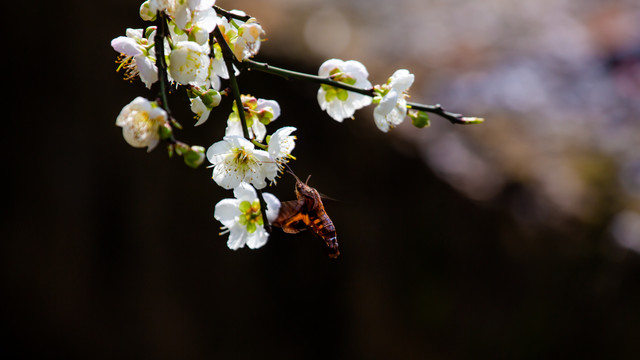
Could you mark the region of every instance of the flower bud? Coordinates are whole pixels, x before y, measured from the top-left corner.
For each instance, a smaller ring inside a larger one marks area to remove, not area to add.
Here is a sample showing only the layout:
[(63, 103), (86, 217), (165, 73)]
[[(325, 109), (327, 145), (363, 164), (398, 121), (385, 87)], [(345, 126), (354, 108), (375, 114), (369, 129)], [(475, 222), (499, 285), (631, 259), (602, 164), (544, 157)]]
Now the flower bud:
[(151, 9), (150, 5), (150, 1), (147, 0), (140, 6), (139, 13), (142, 20), (147, 21), (155, 21), (157, 15), (156, 12)]
[(172, 129), (169, 123), (166, 122), (159, 126), (158, 131), (159, 137), (161, 140), (165, 140), (171, 138), (172, 134), (173, 134)]
[(425, 112), (412, 109), (408, 111), (408, 115), (412, 120), (413, 125), (417, 127), (417, 128), (421, 128), (430, 126), (429, 115)]
[(210, 89), (201, 95), (202, 100), (205, 106), (210, 110), (219, 105), (221, 101), (221, 96), (219, 92), (213, 89)]
[(462, 120), (465, 124), (476, 124), (484, 122), (484, 118), (474, 117), (463, 117)]
[(203, 162), (205, 158), (205, 149), (200, 146), (191, 146), (191, 148), (183, 155), (184, 163), (193, 168), (199, 167)]

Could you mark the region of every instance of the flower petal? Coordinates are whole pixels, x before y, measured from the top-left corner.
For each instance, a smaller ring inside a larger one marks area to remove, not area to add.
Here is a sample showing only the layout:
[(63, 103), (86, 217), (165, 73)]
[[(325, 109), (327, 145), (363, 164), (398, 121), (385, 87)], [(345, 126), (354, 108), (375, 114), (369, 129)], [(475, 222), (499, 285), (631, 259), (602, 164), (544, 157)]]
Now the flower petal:
[(251, 203), (258, 199), (257, 194), (254, 188), (249, 184), (245, 182), (241, 182), (234, 190), (234, 195), (238, 200), (243, 201), (247, 201)]
[(277, 218), (281, 205), (281, 203), (278, 198), (274, 195), (270, 193), (263, 193), (263, 197), (267, 206), (267, 219), (271, 224)]
[(136, 41), (132, 38), (124, 36), (121, 36), (116, 38), (111, 41), (111, 45), (115, 51), (124, 54), (128, 56), (134, 56), (139, 55), (143, 53), (140, 47)]

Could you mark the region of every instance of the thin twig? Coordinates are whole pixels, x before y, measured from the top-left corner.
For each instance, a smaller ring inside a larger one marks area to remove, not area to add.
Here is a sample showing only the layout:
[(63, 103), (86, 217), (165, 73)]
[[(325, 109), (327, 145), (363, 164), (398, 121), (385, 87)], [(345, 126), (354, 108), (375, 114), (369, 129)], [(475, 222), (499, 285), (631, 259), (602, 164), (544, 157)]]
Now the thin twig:
[[(174, 118), (169, 107), (168, 96), (170, 85), (168, 78), (167, 71), (168, 65), (167, 67), (164, 50), (164, 39), (167, 35), (167, 28), (166, 17), (163, 11), (158, 11), (157, 16), (157, 28), (154, 40), (154, 46), (156, 53), (156, 65), (158, 72), (160, 90), (159, 91), (159, 95), (161, 100), (161, 104), (172, 124), (173, 124), (178, 128), (182, 127)], [(172, 132), (167, 141), (172, 144), (176, 144), (177, 142)]]
[(221, 48), (229, 77), (230, 84), (238, 112), (244, 136), (248, 141), (250, 138), (240, 92), (234, 69), (234, 62), (235, 56), (231, 50), (218, 26), (214, 30), (214, 36)]
[[(376, 94), (373, 89), (364, 89), (331, 79), (330, 77), (323, 77), (299, 72), (281, 68), (264, 63), (246, 59), (242, 63), (243, 67), (283, 77), (288, 80), (291, 79), (307, 80), (316, 83), (328, 85), (367, 96), (374, 97)], [(417, 103), (407, 102), (407, 108), (423, 111), (441, 116), (454, 124), (469, 124), (482, 122), (482, 119), (473, 117), (465, 117), (461, 114), (449, 112), (444, 110), (441, 105), (426, 105)]]
[(245, 22), (252, 18), (252, 17), (248, 15), (244, 15), (244, 16), (225, 10), (214, 4), (213, 8), (215, 9), (216, 13), (223, 16), (228, 19), (236, 19)]

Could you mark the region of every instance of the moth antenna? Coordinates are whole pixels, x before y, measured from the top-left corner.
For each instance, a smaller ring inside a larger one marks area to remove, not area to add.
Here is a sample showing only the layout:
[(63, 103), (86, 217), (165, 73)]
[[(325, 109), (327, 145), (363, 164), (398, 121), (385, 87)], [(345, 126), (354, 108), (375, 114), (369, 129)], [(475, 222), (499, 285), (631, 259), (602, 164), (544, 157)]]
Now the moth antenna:
[(287, 168), (287, 172), (291, 174), (297, 181), (301, 181), (300, 180), (295, 174), (286, 162), (284, 162), (284, 164), (286, 167)]
[(308, 184), (309, 179), (311, 178), (311, 174), (309, 174), (305, 182), (305, 185)]

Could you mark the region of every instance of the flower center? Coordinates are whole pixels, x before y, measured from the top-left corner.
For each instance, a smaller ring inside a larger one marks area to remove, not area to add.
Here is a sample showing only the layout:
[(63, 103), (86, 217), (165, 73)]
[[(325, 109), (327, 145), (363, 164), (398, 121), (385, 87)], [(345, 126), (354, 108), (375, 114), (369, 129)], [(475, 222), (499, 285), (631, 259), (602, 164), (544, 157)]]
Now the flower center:
[(238, 168), (242, 169), (246, 169), (250, 164), (254, 162), (254, 159), (252, 153), (248, 151), (243, 148), (237, 148), (233, 150), (233, 156), (232, 160)]
[(239, 223), (244, 226), (246, 226), (248, 232), (252, 233), (256, 231), (258, 226), (263, 226), (263, 222), (260, 204), (259, 200), (256, 200), (251, 203), (245, 200), (240, 203), (239, 208), (241, 213), (239, 219)]

